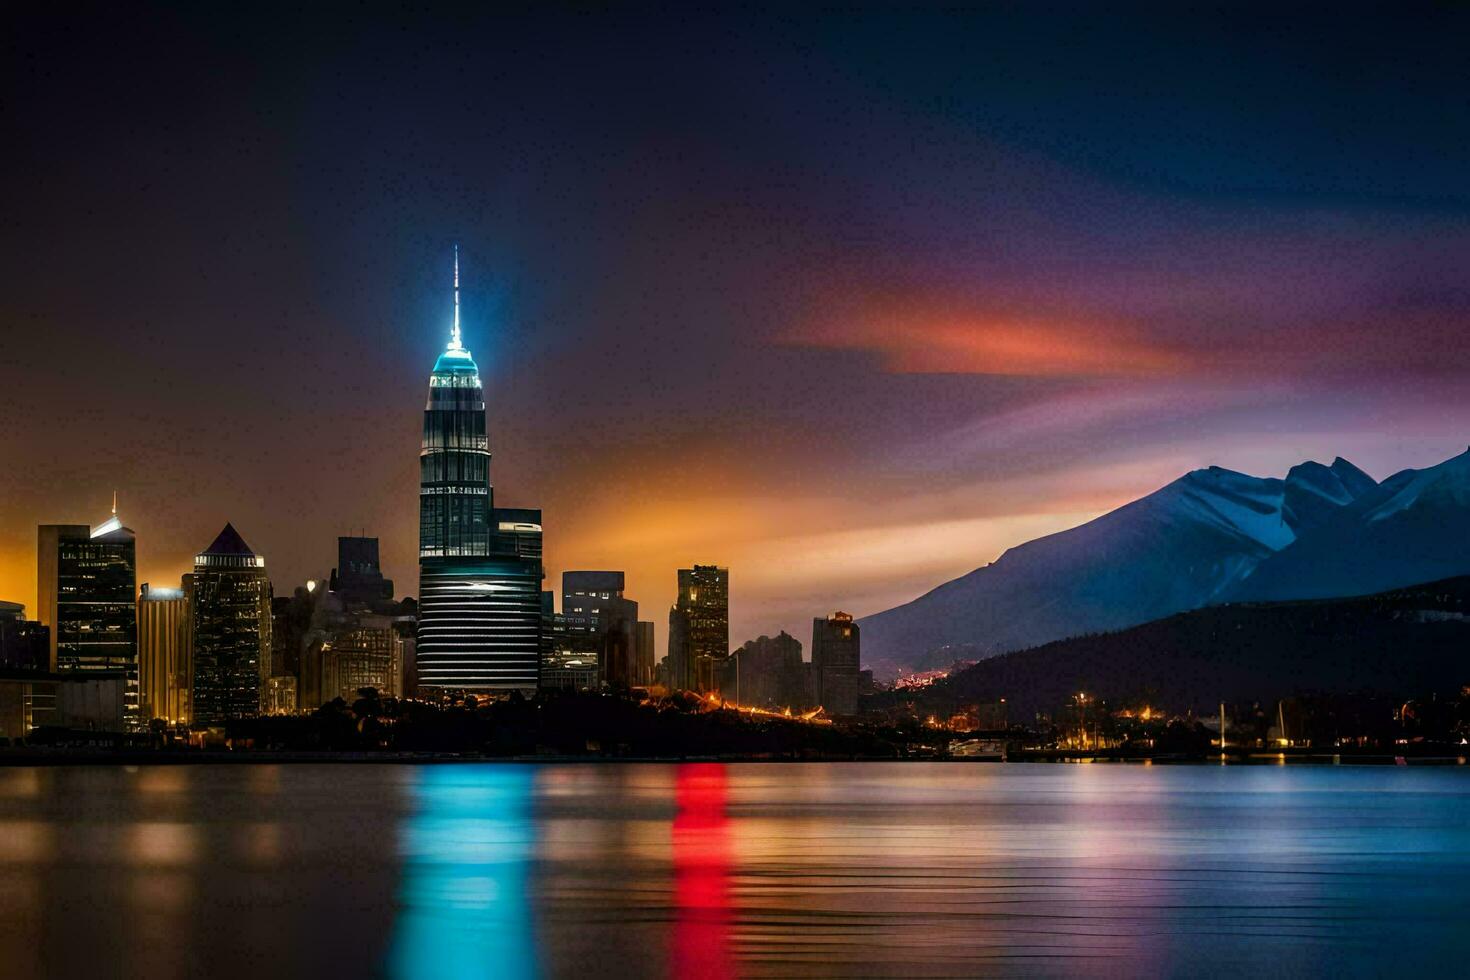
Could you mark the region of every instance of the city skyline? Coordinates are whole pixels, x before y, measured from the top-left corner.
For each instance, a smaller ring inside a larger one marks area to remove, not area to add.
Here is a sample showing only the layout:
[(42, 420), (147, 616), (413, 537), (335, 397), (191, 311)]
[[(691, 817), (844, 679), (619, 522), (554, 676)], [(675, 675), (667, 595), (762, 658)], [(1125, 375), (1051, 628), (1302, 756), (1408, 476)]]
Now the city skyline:
[[(1458, 14), (1445, 10), (1410, 18), (1244, 17), (1180, 12), (1138, 32), (1103, 15), (1075, 15), (1091, 42), (1062, 47), (1040, 14), (867, 14), (840, 20), (795, 14), (778, 28), (701, 13), (678, 25), (634, 15), (471, 15), (454, 28), (405, 16), (432, 59), (396, 49), (393, 27), (306, 14), (287, 33), (185, 11), (161, 12), (144, 32), (121, 12), (98, 13), (85, 31), (62, 16), (17, 14), (8, 130), (20, 134), (5, 177), (26, 188), (0, 238), (12, 284), (0, 301), (10, 354), (0, 369), (0, 404), (18, 418), (64, 391), (86, 395), (5, 436), (14, 465), (0, 475), (0, 596), (34, 605), (34, 525), (97, 519), (116, 488), (139, 536), (139, 581), (175, 582), (199, 541), (234, 521), (287, 586), (328, 574), (336, 535), (369, 528), (400, 595), (417, 595), (412, 455), (423, 364), (437, 352), (449, 316), (441, 271), (455, 240), (466, 253), (465, 329), (494, 404), (502, 481), (548, 516), (547, 571), (616, 566), (650, 610), (673, 604), (675, 569), (710, 562), (732, 567), (731, 641), (804, 628), (814, 613), (876, 613), (989, 561), (1008, 546), (1079, 523), (1204, 464), (1279, 476), (1296, 461), (1346, 456), (1377, 478), (1459, 452), (1470, 424), (1459, 323), (1466, 312), (1465, 145), (1456, 102)], [(82, 58), (110, 87), (44, 66)], [(1175, 78), (1189, 108), (1153, 97), (1157, 77)], [(637, 38), (659, 54), (631, 70), (619, 53)], [(535, 53), (549, 48), (579, 66), (568, 76)]]

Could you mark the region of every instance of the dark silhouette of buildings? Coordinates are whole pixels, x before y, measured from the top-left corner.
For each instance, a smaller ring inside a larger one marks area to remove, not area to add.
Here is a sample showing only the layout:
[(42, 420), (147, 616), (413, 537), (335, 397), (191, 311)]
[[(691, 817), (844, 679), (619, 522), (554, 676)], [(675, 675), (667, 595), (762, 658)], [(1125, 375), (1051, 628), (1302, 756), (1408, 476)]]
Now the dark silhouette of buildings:
[(187, 584), (193, 617), (193, 722), (210, 725), (258, 714), (262, 706), (262, 692), (269, 674), (271, 653), (271, 585), (267, 577), (264, 558), (256, 555), (228, 523), (209, 547), (195, 557), (194, 571)]
[(453, 330), (449, 343), (434, 365), (424, 415), (420, 460), (420, 588), (416, 659), (418, 683), (424, 689), (532, 693), (537, 686), (541, 655), (542, 524), (539, 510), (494, 508), (484, 395), (476, 363), (461, 341), (456, 250)]
[(812, 667), (816, 701), (831, 715), (850, 715), (856, 713), (860, 682), (860, 630), (851, 615), (838, 611), (829, 618), (818, 617), (813, 619)]
[(50, 648), (50, 629), (42, 622), (25, 620), (24, 605), (0, 601), (0, 669), (30, 671), (47, 671), (49, 666)]
[(765, 635), (749, 641), (731, 654), (729, 676), (722, 687), (726, 695), (742, 705), (771, 708), (804, 708), (808, 701), (808, 669), (802, 658), (802, 646), (798, 640), (783, 631), (773, 638)]

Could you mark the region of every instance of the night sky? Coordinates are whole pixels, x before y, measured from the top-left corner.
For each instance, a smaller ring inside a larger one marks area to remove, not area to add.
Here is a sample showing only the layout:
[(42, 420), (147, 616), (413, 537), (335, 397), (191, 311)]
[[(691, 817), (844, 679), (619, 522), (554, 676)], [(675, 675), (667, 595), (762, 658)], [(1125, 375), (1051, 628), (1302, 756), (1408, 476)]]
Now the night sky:
[(1293, 462), (1344, 455), (1378, 477), (1462, 452), (1470, 437), (1470, 12), (1445, 5), (1195, 11), (1091, 5), (867, 13), (852, 4), (817, 13), (454, 12), (450, 9), (196, 4), (180, 10), (20, 3), (4, 7), (0, 141), (0, 597), (34, 605), (37, 522), (100, 522), (117, 488), (123, 521), (139, 533), (140, 581), (172, 585), (228, 519), (266, 560), (278, 593), (331, 570), (338, 533), (375, 533), (400, 595), (416, 592), (418, 439), (429, 371), (450, 330), (450, 250), (462, 248), (465, 336), (487, 386), (497, 503), (544, 508), (550, 588), (565, 568), (624, 568), (662, 649), (677, 567), (698, 561), (731, 565), (733, 642), (786, 627), (807, 645), (813, 614), (878, 611), (992, 559), (1006, 546), (1081, 522), (1203, 464), (1282, 476)]

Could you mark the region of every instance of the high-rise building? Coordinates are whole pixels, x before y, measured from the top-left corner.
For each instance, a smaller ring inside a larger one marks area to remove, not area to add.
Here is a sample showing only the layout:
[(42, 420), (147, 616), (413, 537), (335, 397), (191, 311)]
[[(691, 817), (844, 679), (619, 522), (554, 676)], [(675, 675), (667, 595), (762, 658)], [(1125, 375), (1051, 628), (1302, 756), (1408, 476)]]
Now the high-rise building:
[(856, 714), (860, 680), (860, 641), (859, 628), (850, 614), (839, 611), (829, 618), (815, 617), (813, 622), (812, 657), (811, 667), (817, 700), (829, 714), (838, 715)]
[(231, 719), (255, 716), (262, 710), (262, 695), (271, 664), (271, 585), (267, 577), (264, 558), (255, 554), (229, 523), (207, 549), (195, 556), (194, 571), (188, 582), (193, 631), (193, 723), (211, 725)]
[(377, 604), (393, 600), (393, 581), (384, 578), (379, 562), (379, 543), (377, 537), (338, 537), (338, 564), (332, 571), (328, 590), (341, 596), (349, 602), (367, 605)]
[(419, 686), (444, 690), (533, 692), (537, 686), (541, 652), (542, 527), (539, 510), (494, 508), (484, 395), (476, 363), (461, 341), (456, 249), (453, 329), (450, 341), (433, 368), (425, 411), (420, 457), (420, 587), (416, 658)]
[(38, 602), (40, 621), (50, 628), (50, 668), (58, 672), (106, 672), (123, 674), (123, 715), (130, 728), (139, 724), (138, 701), (136, 598), (136, 544), (134, 532), (121, 524), (114, 501), (113, 513), (101, 525), (41, 525), (38, 529)]
[(687, 612), (676, 605), (670, 608), (667, 648), (662, 679), (671, 690), (689, 690), (693, 685), (693, 663), (690, 655), (689, 634), (689, 617)]
[(153, 588), (147, 582), (141, 586), (137, 604), (139, 667), (139, 716), (145, 725), (154, 719), (162, 719), (172, 725), (187, 725), (192, 722), (191, 701), (191, 666), (193, 618), (188, 599), (182, 589)]
[(669, 663), (671, 685), (677, 688), (689, 688), (703, 692), (718, 691), (729, 655), (728, 569), (712, 565), (696, 565), (691, 568), (678, 570), (678, 596), (670, 618)]
[(637, 686), (653, 685), (655, 678), (655, 646), (654, 623), (650, 621), (637, 621), (636, 626), (636, 650)]

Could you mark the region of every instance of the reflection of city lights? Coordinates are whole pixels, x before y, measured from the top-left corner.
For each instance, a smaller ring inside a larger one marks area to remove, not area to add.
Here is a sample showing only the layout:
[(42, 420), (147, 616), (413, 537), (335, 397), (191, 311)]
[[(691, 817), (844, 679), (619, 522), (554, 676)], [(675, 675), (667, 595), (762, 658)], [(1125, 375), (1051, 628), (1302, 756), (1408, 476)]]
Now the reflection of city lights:
[(187, 864), (194, 859), (197, 848), (197, 828), (190, 824), (176, 823), (153, 822), (137, 824), (131, 827), (130, 840), (125, 852), (136, 864), (164, 866)]
[(729, 824), (725, 811), (727, 793), (725, 765), (716, 763), (679, 765), (674, 786), (677, 811), (672, 827), (676, 914), (671, 967), (672, 976), (718, 979), (734, 976), (729, 948), (730, 910), (728, 878), (731, 855)]
[(530, 802), (535, 769), (516, 765), (429, 767), (418, 774), (412, 793), (419, 810), (405, 824), (400, 841), (405, 875), (400, 897), (403, 908), (396, 925), (388, 972), (393, 978), (494, 976), (506, 978), (531, 977), (538, 974), (527, 879), (535, 838)]
[(55, 845), (53, 828), (39, 821), (12, 821), (0, 821), (0, 864), (24, 864), (41, 863), (52, 858)]

